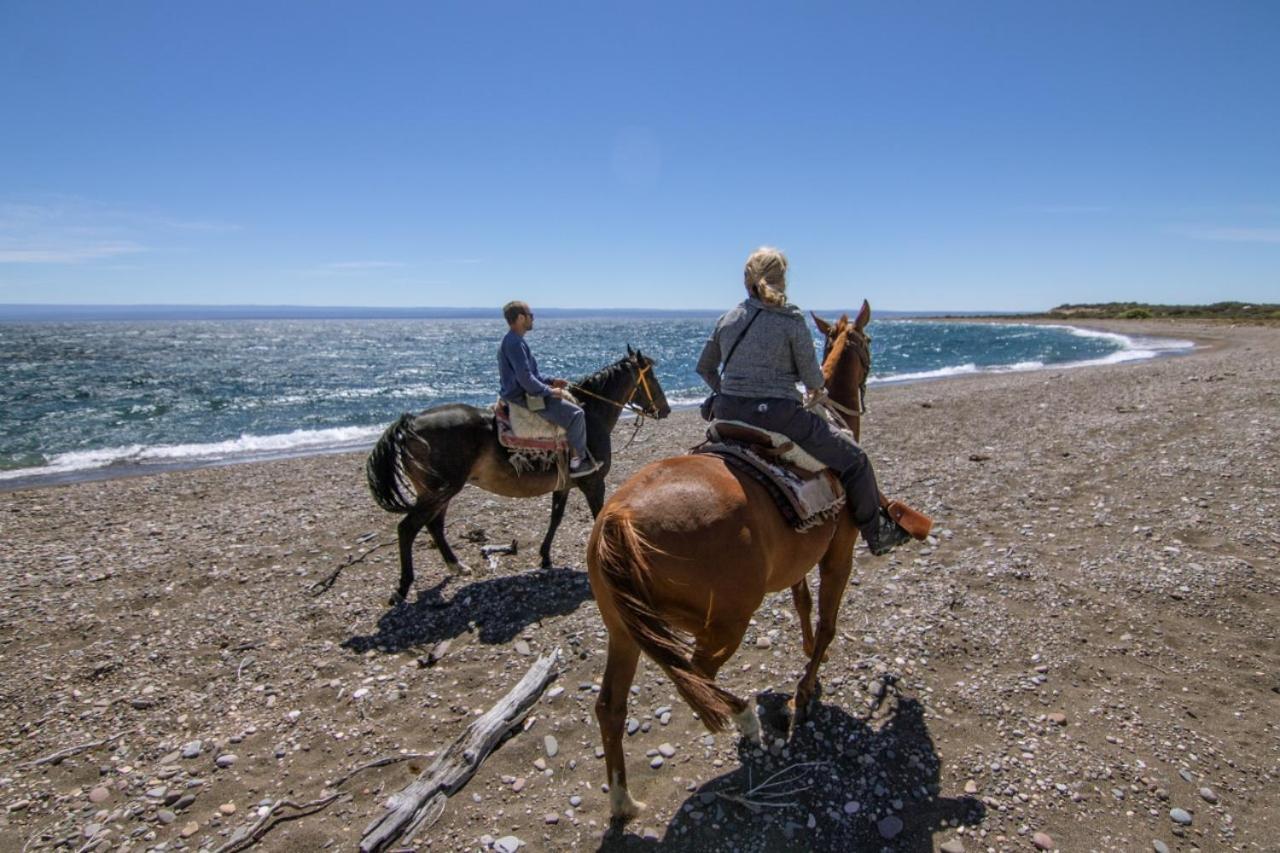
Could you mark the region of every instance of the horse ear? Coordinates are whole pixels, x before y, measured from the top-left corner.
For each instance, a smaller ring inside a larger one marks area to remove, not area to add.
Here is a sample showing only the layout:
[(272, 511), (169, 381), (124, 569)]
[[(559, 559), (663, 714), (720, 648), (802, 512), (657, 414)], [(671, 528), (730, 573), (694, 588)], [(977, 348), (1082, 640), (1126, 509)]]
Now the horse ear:
[(831, 328), (831, 324), (825, 321), (814, 312), (810, 312), (813, 319), (818, 330), (825, 336), (829, 336)]
[(868, 323), (871, 316), (871, 309), (868, 301), (864, 299), (864, 301), (855, 321), (854, 326), (860, 333)]
[(634, 357), (635, 353), (630, 344), (628, 342), (627, 349), (628, 357)]

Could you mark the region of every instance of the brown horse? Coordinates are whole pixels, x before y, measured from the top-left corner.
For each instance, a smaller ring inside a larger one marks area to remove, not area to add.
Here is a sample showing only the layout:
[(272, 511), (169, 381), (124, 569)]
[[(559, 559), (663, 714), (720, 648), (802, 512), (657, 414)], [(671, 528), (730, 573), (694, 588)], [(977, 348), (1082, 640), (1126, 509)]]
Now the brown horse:
[(469, 483), (506, 497), (532, 497), (552, 493), (551, 519), (540, 548), (542, 568), (550, 568), (552, 542), (565, 510), (571, 486), (582, 490), (594, 518), (604, 503), (605, 479), (611, 467), (612, 433), (622, 411), (628, 408), (641, 417), (664, 418), (671, 412), (663, 390), (653, 371), (654, 361), (628, 346), (627, 356), (572, 385), (585, 411), (588, 450), (601, 465), (596, 472), (563, 485), (556, 469), (519, 473), (510, 465), (508, 450), (499, 443), (493, 410), (454, 403), (442, 405), (417, 414), (406, 413), (386, 430), (370, 453), (366, 465), (367, 483), (377, 503), (388, 511), (405, 514), (398, 526), (401, 577), (390, 604), (406, 601), (414, 580), (412, 543), (425, 525), (446, 565), (452, 572), (467, 572), (445, 538), (445, 514), (452, 499)]
[[(858, 534), (850, 511), (801, 533), (789, 526), (762, 485), (739, 474), (714, 455), (687, 455), (653, 462), (627, 480), (605, 505), (593, 528), (587, 555), (590, 583), (608, 633), (607, 662), (596, 711), (604, 746), (612, 817), (626, 821), (644, 808), (628, 793), (622, 743), (628, 694), (642, 650), (661, 667), (712, 733), (722, 730), (732, 717), (743, 735), (759, 744), (762, 735), (754, 705), (714, 684), (717, 672), (738, 648), (751, 618), (767, 594), (791, 587), (801, 626), (804, 650), (810, 660), (793, 697), (794, 723), (802, 722), (815, 691), (819, 666), (834, 635), (839, 607), (852, 567), (852, 553)], [(827, 339), (822, 368), (831, 399), (848, 411), (859, 412), (860, 391), (871, 363), (864, 329), (871, 315), (866, 302), (852, 325), (844, 315), (835, 324), (819, 323)], [(817, 635), (810, 626), (812, 602), (804, 577), (816, 563), (820, 569)]]

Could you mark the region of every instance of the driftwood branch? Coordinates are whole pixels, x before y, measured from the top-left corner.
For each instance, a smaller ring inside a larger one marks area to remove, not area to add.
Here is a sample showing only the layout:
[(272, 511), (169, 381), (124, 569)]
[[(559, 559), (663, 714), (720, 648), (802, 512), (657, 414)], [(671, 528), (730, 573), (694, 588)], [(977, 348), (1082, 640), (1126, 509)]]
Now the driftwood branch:
[(362, 561), (373, 552), (397, 543), (398, 540), (390, 540), (378, 544), (369, 548), (357, 555), (348, 557), (346, 561), (340, 565), (327, 577), (315, 583), (309, 588), (309, 592), (316, 597), (328, 591), (335, 583), (342, 571), (346, 568)]
[(796, 805), (796, 802), (787, 798), (812, 788), (814, 784), (798, 785), (800, 781), (805, 781), (809, 773), (809, 768), (825, 766), (825, 762), (815, 761), (790, 765), (775, 773), (758, 785), (753, 785), (748, 776), (748, 789), (739, 794), (730, 792), (717, 792), (720, 798), (742, 805), (757, 813), (761, 808), (786, 808)]
[[(298, 804), (290, 800), (281, 800), (274, 803), (253, 825), (237, 830), (229, 841), (216, 849), (213, 853), (234, 853), (249, 848), (278, 823), (303, 817), (314, 813), (341, 799), (351, 799), (349, 794), (336, 793), (302, 804)], [(294, 810), (292, 814), (277, 814), (277, 811), (288, 808)]]
[(365, 829), (360, 845), (362, 853), (384, 850), (398, 839), (434, 822), (443, 810), (448, 797), (462, 788), (474, 774), (483, 761), (510, 731), (518, 726), (555, 676), (559, 649), (538, 658), (518, 684), (488, 711), (472, 723), (418, 778), (392, 797), (385, 812)]
[(356, 775), (362, 771), (392, 764), (407, 760), (426, 758), (430, 755), (423, 753), (404, 753), (381, 758), (355, 768), (331, 784), (333, 788), (340, 787)]
[(123, 737), (128, 732), (122, 732), (105, 739), (65, 748), (44, 757), (18, 765), (22, 767), (31, 767), (49, 764), (57, 764), (67, 758), (97, 747), (109, 744)]

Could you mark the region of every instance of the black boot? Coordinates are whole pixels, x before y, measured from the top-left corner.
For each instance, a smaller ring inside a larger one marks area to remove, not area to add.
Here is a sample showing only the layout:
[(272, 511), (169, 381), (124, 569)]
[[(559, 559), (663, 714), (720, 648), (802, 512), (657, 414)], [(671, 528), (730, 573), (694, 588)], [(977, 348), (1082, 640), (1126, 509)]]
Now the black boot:
[(879, 556), (886, 554), (894, 548), (908, 541), (912, 538), (908, 532), (889, 517), (882, 508), (871, 522), (861, 527), (861, 533), (872, 555)]

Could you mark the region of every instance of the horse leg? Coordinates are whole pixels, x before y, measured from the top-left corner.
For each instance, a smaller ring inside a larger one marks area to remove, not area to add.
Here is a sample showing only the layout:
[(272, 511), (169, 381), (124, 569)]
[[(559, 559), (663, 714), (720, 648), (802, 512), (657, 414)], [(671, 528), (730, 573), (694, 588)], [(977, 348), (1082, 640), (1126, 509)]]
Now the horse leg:
[(612, 819), (623, 822), (635, 817), (645, 808), (644, 804), (633, 799), (628, 792), (624, 757), (622, 744), (629, 690), (634, 678), (641, 649), (623, 628), (609, 629), (607, 659), (601, 689), (595, 708), (604, 748)]
[(427, 522), (428, 529), (437, 548), (449, 571), (461, 574), (470, 574), (470, 569), (458, 559), (446, 540), (445, 531), (445, 516), (448, 506), (448, 499), (442, 504), (438, 504), (439, 509)]
[(549, 526), (540, 549), (541, 563), (541, 568), (548, 569), (552, 568), (551, 553), (551, 545), (555, 534), (560, 524), (567, 504), (568, 489), (552, 492), (552, 508)]
[[(719, 670), (737, 649), (749, 620), (736, 627), (714, 627), (696, 638), (696, 644), (690, 661), (693, 668), (713, 681)], [(732, 696), (733, 718), (741, 736), (758, 746), (762, 746), (762, 732), (755, 703)]]
[(604, 477), (598, 474), (580, 478), (577, 483), (586, 499), (593, 518), (597, 517), (602, 509), (605, 497), (605, 484)]
[(414, 572), (412, 552), (413, 542), (428, 518), (431, 511), (428, 507), (416, 507), (401, 519), (397, 529), (398, 533), (400, 564), (400, 578), (398, 590), (391, 598), (389, 603), (393, 606), (401, 603), (406, 600), (414, 581)]
[(805, 671), (797, 687), (793, 702), (795, 712), (793, 728), (804, 722), (817, 685), (818, 670), (835, 635), (839, 610), (852, 568), (852, 547), (856, 537), (856, 530), (850, 535), (838, 535), (820, 562), (820, 583), (818, 607), (818, 621), (814, 646)]
[(806, 656), (812, 656), (814, 648), (814, 636), (811, 623), (812, 597), (806, 579), (802, 578), (799, 582), (791, 587), (794, 605), (800, 621), (803, 650)]

